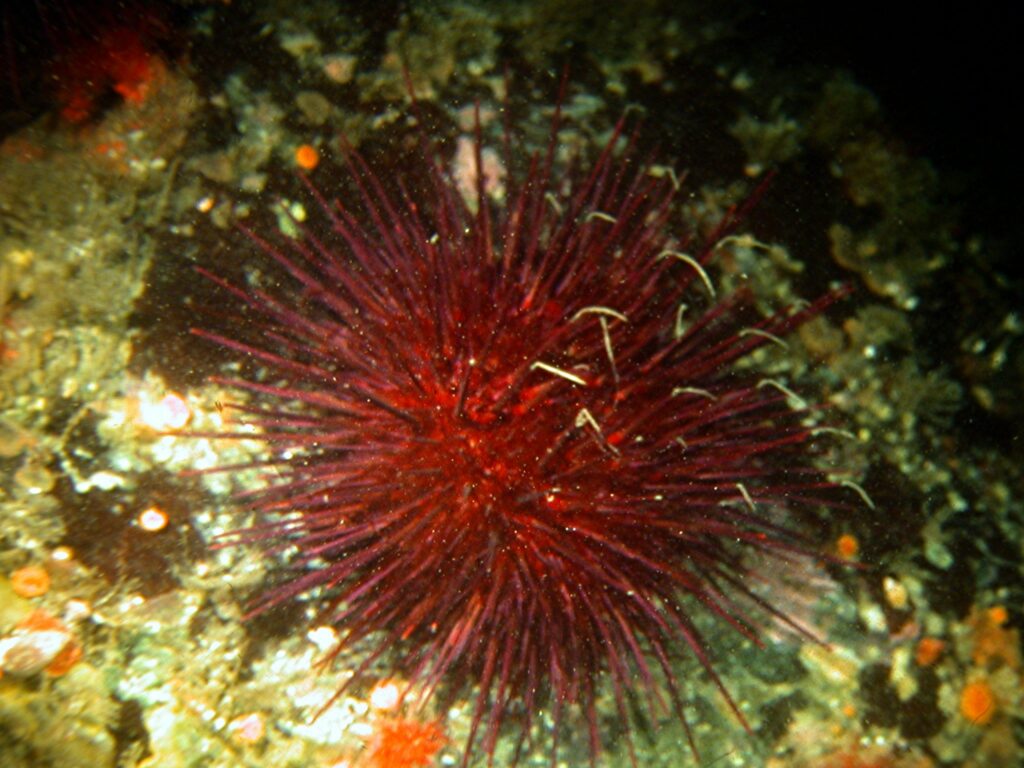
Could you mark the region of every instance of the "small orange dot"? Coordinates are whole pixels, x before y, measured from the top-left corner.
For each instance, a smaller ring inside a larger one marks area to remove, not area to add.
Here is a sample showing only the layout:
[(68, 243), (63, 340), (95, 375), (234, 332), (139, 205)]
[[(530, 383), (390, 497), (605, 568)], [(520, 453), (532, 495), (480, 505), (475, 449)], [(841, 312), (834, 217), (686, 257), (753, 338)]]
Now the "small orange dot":
[(61, 621), (44, 610), (38, 609), (33, 611), (14, 626), (17, 629), (28, 631), (49, 631), (66, 632), (67, 628)]
[(927, 636), (921, 638), (917, 645), (915, 653), (915, 660), (918, 665), (922, 667), (928, 667), (935, 663), (941, 656), (945, 648), (945, 641), (935, 637)]
[(853, 534), (843, 534), (836, 540), (836, 549), (839, 555), (845, 559), (853, 559), (859, 554), (859, 541)]
[(305, 170), (312, 170), (316, 168), (320, 159), (317, 151), (312, 145), (304, 144), (298, 147), (295, 152), (295, 161), (298, 166)]
[(980, 680), (968, 684), (962, 691), (960, 701), (960, 709), (963, 716), (972, 723), (978, 725), (984, 725), (991, 721), (995, 713), (996, 707), (996, 701), (993, 691), (986, 681)]
[(56, 656), (50, 664), (45, 668), (45, 672), (50, 676), (57, 677), (64, 675), (81, 659), (83, 654), (82, 649), (78, 642), (72, 639)]
[(43, 567), (36, 565), (29, 565), (14, 571), (10, 576), (11, 585), (14, 592), (21, 597), (30, 598), (42, 596), (50, 590), (51, 580), (48, 573)]
[(1004, 606), (998, 605), (988, 609), (988, 617), (993, 624), (1000, 627), (1008, 621), (1009, 617), (1007, 609)]

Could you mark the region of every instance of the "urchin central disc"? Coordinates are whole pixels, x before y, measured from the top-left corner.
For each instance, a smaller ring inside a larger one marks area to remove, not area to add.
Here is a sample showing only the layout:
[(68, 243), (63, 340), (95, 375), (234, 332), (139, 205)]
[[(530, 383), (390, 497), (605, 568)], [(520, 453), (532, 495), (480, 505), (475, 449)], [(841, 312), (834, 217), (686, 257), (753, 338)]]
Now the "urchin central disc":
[(455, 492), (459, 506), (472, 516), (489, 513), (509, 515), (527, 500), (536, 498), (538, 481), (534, 476), (535, 462), (510, 442), (516, 433), (510, 424), (498, 424), (487, 427), (480, 427), (463, 418), (455, 418), (444, 445), (438, 447), (446, 467), (446, 475), (456, 483)]

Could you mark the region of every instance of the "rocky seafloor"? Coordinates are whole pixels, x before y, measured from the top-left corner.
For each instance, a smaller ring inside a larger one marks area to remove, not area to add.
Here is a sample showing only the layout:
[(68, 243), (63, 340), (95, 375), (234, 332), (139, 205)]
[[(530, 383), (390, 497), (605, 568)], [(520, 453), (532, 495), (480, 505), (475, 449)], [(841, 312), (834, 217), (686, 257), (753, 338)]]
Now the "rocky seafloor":
[[(973, 188), (959, 186), (888, 118), (894, 108), (846, 67), (772, 55), (755, 8), (698, 3), (466, 2), (429, 3), (152, 3), (114, 14), (100, 4), (80, 35), (75, 11), (40, 3), (3, 18), (21, 36), (6, 48), (0, 175), (0, 760), (4, 767), (353, 766), (453, 765), (461, 762), (472, 698), (446, 711), (416, 710), (394, 701), (386, 661), (378, 661), (380, 685), (352, 688), (321, 713), (364, 649), (348, 648), (325, 670), (316, 664), (340, 642), (337, 630), (316, 620), (316, 593), (277, 611), (243, 621), (250, 598), (274, 580), (281, 564), (246, 547), (215, 548), (215, 537), (250, 520), (234, 493), (261, 483), (258, 470), (205, 474), (200, 470), (252, 461), (262, 448), (255, 442), (192, 436), (230, 429), (229, 394), (209, 377), (230, 367), (228, 358), (188, 334), (213, 289), (193, 268), (259, 269), (253, 248), (236, 226), (286, 231), (310, 204), (296, 162), (319, 188), (331, 189), (341, 134), (384, 173), (395, 172), (425, 129), (460, 176), (480, 118), (484, 157), (498, 166), (506, 121), (528, 152), (545, 146), (562, 72), (568, 72), (559, 149), (586, 154), (602, 146), (621, 114), (635, 118), (663, 173), (683, 179), (673, 215), (701, 233), (774, 173), (759, 203), (716, 260), (712, 277), (725, 290), (746, 285), (765, 309), (812, 298), (840, 280), (853, 285), (852, 297), (791, 335), (788, 351), (762, 350), (751, 363), (827, 406), (852, 439), (839, 441), (838, 461), (865, 496), (863, 505), (826, 514), (820, 532), (825, 560), (769, 586), (771, 603), (814, 626), (824, 645), (764, 627), (764, 649), (731, 634), (713, 634), (715, 665), (752, 727), (746, 732), (696, 666), (682, 671), (703, 765), (839, 768), (911, 768), (1018, 765), (1024, 733), (1020, 629), (1024, 620), (1024, 514), (1020, 432), (1024, 417), (1024, 336), (1020, 284), (1006, 269), (1005, 242), (965, 215)], [(669, 714), (635, 734), (639, 766), (695, 765), (679, 723)], [(559, 760), (568, 767), (588, 764), (585, 740), (566, 739)], [(611, 734), (603, 762), (630, 765), (624, 743)], [(520, 764), (549, 765), (542, 734)], [(419, 100), (418, 120), (409, 108), (410, 86)]]

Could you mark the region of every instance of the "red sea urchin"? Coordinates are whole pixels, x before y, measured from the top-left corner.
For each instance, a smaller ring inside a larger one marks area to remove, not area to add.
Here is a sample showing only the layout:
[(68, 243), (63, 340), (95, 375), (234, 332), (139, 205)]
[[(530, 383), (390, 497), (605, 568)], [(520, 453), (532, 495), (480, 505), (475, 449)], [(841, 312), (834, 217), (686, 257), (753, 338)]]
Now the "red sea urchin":
[[(744, 294), (718, 299), (704, 267), (736, 222), (733, 213), (692, 257), (689, 242), (670, 233), (673, 186), (651, 175), (616, 131), (588, 174), (556, 183), (552, 160), (558, 133), (556, 116), (550, 147), (509, 190), (507, 204), (491, 205), (478, 179), (475, 205), (467, 205), (453, 180), (428, 149), (430, 194), (416, 199), (399, 183), (392, 193), (357, 153), (347, 152), (354, 204), (329, 203), (310, 187), (322, 214), (296, 238), (277, 244), (249, 234), (283, 278), (272, 287), (242, 287), (205, 273), (247, 307), (236, 335), (194, 332), (256, 361), (265, 374), (222, 381), (249, 394), (244, 410), (268, 447), (275, 478), (254, 500), (261, 522), (235, 539), (275, 549), (294, 546), (301, 572), (257, 601), (260, 612), (316, 587), (324, 588), (322, 616), (340, 629), (348, 644), (371, 638), (373, 648), (354, 679), (385, 655), (426, 692), (477, 689), (465, 762), (477, 743), (492, 760), (503, 722), (518, 719), (517, 757), (539, 711), (549, 710), (553, 724), (552, 764), (568, 709), (586, 720), (593, 762), (602, 750), (596, 702), (605, 683), (624, 723), (630, 722), (628, 692), (637, 686), (657, 711), (672, 706), (688, 733), (675, 657), (686, 648), (695, 655), (738, 715), (691, 617), (699, 609), (752, 637), (755, 623), (747, 608), (782, 615), (750, 589), (748, 562), (804, 552), (785, 519), (824, 503), (832, 484), (809, 464), (813, 431), (785, 388), (739, 374), (732, 364), (818, 313), (836, 295), (747, 324), (753, 310)], [(686, 310), (683, 299), (707, 308)]]

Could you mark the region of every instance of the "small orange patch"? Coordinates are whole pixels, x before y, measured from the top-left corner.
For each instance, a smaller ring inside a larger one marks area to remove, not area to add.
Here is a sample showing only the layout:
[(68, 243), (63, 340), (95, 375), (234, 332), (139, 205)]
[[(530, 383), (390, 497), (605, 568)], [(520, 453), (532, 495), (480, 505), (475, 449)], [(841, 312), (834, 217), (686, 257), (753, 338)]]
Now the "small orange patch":
[(43, 567), (36, 565), (29, 565), (14, 571), (10, 576), (10, 580), (13, 591), (18, 595), (25, 598), (32, 598), (42, 596), (49, 591), (51, 584), (50, 576)]
[(844, 751), (825, 757), (824, 768), (894, 768), (895, 764), (889, 756), (876, 749), (872, 750), (871, 748)]
[(1009, 618), (1006, 609), (1000, 605), (987, 609), (973, 609), (966, 622), (972, 631), (972, 640), (971, 657), (975, 666), (993, 669), (1005, 664), (1015, 670), (1021, 669), (1020, 634), (1015, 628), (1004, 626)]
[(295, 162), (301, 168), (308, 171), (315, 169), (319, 163), (320, 158), (316, 149), (312, 146), (308, 144), (303, 144), (298, 147), (295, 152)]
[(1007, 622), (1009, 617), (1007, 609), (1004, 606), (998, 605), (988, 609), (988, 617), (991, 623), (999, 627), (1003, 626)]
[(916, 647), (915, 656), (915, 660), (918, 666), (925, 667), (933, 665), (941, 656), (945, 648), (945, 641), (935, 637), (927, 636), (921, 638)]
[(31, 631), (44, 631), (51, 630), (64, 631), (68, 628), (61, 621), (44, 610), (37, 609), (16, 624), (16, 628)]
[(77, 641), (72, 639), (54, 658), (48, 666), (44, 670), (47, 675), (54, 677), (58, 677), (67, 673), (83, 656), (81, 647)]
[(377, 724), (375, 736), (369, 748), (369, 763), (376, 768), (420, 768), (430, 765), (439, 750), (444, 746), (446, 739), (438, 723), (434, 722), (423, 723), (410, 719), (384, 719)]
[(843, 534), (836, 540), (836, 550), (840, 557), (847, 559), (853, 559), (859, 554), (859, 541), (853, 534)]
[(982, 680), (978, 680), (967, 685), (962, 691), (960, 701), (960, 710), (965, 719), (976, 725), (985, 725), (991, 721), (995, 713), (997, 706), (994, 694), (988, 683)]

